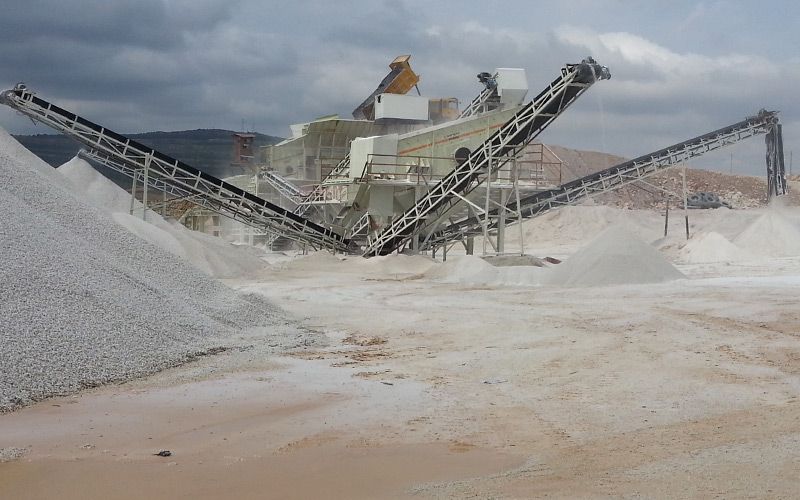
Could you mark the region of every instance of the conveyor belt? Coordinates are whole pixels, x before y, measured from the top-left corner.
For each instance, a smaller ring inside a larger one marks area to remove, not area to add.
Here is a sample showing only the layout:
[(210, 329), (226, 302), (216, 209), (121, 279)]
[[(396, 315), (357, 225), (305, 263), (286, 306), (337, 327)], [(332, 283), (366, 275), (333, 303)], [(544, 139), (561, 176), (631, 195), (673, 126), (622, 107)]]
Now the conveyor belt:
[(421, 232), (428, 225), (440, 218), (511, 158), (515, 156), (565, 110), (568, 106), (597, 80), (611, 78), (608, 69), (599, 65), (590, 57), (578, 64), (569, 64), (561, 69), (561, 74), (532, 101), (523, 107), (505, 124), (491, 136), (464, 161), (435, 185), (410, 208), (387, 225), (376, 235), (369, 238), (364, 255), (384, 255), (398, 249), (416, 233)]
[(14, 89), (3, 92), (0, 96), (0, 103), (5, 104), (65, 134), (86, 146), (95, 157), (110, 167), (125, 165), (124, 169), (117, 169), (129, 175), (146, 172), (149, 178), (171, 188), (195, 196), (195, 200), (202, 200), (203, 205), (220, 214), (256, 227), (260, 227), (313, 247), (344, 251), (349, 247), (349, 240), (335, 232), (206, 173), (72, 113), (36, 96), (23, 85), (17, 85)]
[[(759, 114), (731, 125), (668, 147), (564, 184), (556, 188), (520, 198), (520, 210), (522, 219), (539, 216), (555, 208), (579, 202), (587, 197), (614, 190), (706, 153), (759, 134), (768, 134), (768, 163), (772, 154), (775, 172), (769, 173), (771, 195), (786, 194), (785, 181), (782, 173), (783, 157), (777, 155), (778, 146), (769, 147), (772, 143), (782, 146), (777, 112), (762, 110)], [(482, 233), (484, 229), (484, 218), (472, 216), (459, 220), (430, 236), (421, 245), (422, 249), (441, 246), (449, 241), (459, 240)], [(497, 227), (498, 210), (489, 212), (488, 230)], [(506, 214), (506, 224), (517, 222), (519, 217), (513, 211)]]

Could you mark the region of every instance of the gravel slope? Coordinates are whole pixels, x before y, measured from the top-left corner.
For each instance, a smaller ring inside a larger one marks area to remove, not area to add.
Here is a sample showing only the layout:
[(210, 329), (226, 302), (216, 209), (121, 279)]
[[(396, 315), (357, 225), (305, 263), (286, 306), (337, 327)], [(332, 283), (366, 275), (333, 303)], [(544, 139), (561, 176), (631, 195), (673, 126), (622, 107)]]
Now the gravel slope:
[(279, 309), (260, 298), (238, 294), (159, 247), (146, 243), (114, 222), (109, 214), (85, 203), (67, 189), (63, 177), (0, 129), (0, 214), (0, 283), (2, 287), (0, 306), (0, 412), (57, 394), (64, 394), (100, 384), (144, 375), (185, 361), (213, 347), (235, 345), (234, 335), (246, 328), (264, 327), (264, 335), (276, 349), (308, 341), (308, 333), (294, 328)]

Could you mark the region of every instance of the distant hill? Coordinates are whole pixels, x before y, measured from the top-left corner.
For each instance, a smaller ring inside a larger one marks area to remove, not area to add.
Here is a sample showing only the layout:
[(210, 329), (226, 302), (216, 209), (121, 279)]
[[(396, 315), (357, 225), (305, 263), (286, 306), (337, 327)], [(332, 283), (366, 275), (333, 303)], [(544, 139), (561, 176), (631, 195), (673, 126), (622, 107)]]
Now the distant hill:
[[(125, 136), (182, 161), (214, 176), (221, 177), (243, 173), (239, 170), (231, 167), (233, 138), (233, 131), (214, 129), (199, 129), (195, 130), (168, 132), (150, 132), (138, 134), (129, 134)], [(19, 135), (13, 136), (23, 145), (52, 166), (57, 167), (75, 156), (82, 146), (66, 136), (59, 134), (39, 134), (35, 135)], [(256, 133), (255, 148), (280, 142), (281, 138)]]

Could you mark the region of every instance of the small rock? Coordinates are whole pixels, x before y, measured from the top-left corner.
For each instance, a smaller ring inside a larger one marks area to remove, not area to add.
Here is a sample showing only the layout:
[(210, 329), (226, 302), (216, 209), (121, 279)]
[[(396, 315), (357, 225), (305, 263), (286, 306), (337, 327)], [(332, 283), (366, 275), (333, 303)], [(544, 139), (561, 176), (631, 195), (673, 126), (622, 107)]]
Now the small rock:
[(162, 450), (157, 453), (153, 455), (163, 457), (168, 457), (172, 455), (172, 452), (169, 450)]

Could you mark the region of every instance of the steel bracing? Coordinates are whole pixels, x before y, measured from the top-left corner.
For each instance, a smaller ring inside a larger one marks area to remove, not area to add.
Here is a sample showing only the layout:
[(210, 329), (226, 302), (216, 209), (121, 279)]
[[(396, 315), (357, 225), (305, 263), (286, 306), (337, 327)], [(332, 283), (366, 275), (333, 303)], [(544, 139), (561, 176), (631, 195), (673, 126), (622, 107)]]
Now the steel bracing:
[(300, 203), (305, 199), (306, 195), (303, 194), (298, 187), (274, 171), (266, 170), (260, 172), (261, 178), (283, 196), (294, 203)]
[[(505, 223), (509, 224), (520, 220), (538, 216), (552, 209), (582, 201), (587, 197), (614, 190), (706, 153), (760, 134), (767, 134), (768, 151), (767, 155), (768, 169), (771, 160), (775, 166), (768, 174), (771, 194), (785, 194), (785, 178), (781, 170), (784, 156), (777, 151), (782, 145), (780, 124), (776, 112), (763, 110), (756, 115), (734, 124), (668, 147), (564, 184), (554, 189), (544, 191), (520, 198), (518, 210), (506, 210)], [(497, 227), (501, 208), (490, 212), (488, 218), (472, 216), (456, 221), (427, 238), (421, 249), (439, 247), (450, 242), (464, 239)]]
[[(478, 96), (476, 96), (466, 108), (460, 113), (459, 118), (464, 118), (472, 116), (482, 112), (489, 101), (499, 99), (496, 86), (489, 86), (487, 85)], [(495, 74), (493, 78), (498, 77)]]
[(131, 176), (140, 175), (150, 184), (184, 196), (194, 196), (193, 201), (220, 214), (252, 226), (266, 229), (315, 248), (324, 248), (347, 251), (350, 241), (339, 234), (217, 178), (63, 109), (36, 96), (23, 85), (17, 85), (14, 89), (3, 92), (0, 96), (0, 102), (9, 106), (24, 114), (65, 134), (87, 147), (90, 153), (103, 164)]
[(776, 118), (774, 125), (765, 137), (766, 147), (766, 163), (767, 169), (768, 191), (769, 197), (785, 195), (787, 191), (782, 134), (782, 125), (778, 123)]
[(520, 109), (512, 118), (490, 137), (464, 161), (435, 185), (410, 208), (376, 234), (369, 236), (364, 255), (385, 255), (399, 248), (416, 233), (420, 232), (428, 225), (439, 219), (473, 190), (511, 159), (517, 156), (521, 150), (565, 110), (568, 106), (597, 80), (611, 78), (608, 69), (599, 65), (593, 59), (589, 58), (580, 63), (566, 65), (559, 76), (532, 101)]

